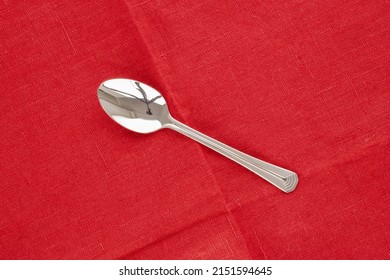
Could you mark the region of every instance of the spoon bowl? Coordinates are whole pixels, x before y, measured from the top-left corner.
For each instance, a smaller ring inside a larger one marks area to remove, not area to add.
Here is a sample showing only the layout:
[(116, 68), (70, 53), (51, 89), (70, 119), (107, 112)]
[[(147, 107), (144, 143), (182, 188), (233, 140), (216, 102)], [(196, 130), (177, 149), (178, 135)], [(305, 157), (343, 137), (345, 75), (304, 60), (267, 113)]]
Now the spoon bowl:
[(147, 85), (134, 80), (126, 79), (112, 79), (104, 82), (98, 87), (98, 98), (101, 105), (105, 112), (116, 122), (120, 125), (132, 131), (145, 134), (154, 132), (159, 130), (169, 123), (171, 123), (171, 119), (165, 99), (157, 90)]

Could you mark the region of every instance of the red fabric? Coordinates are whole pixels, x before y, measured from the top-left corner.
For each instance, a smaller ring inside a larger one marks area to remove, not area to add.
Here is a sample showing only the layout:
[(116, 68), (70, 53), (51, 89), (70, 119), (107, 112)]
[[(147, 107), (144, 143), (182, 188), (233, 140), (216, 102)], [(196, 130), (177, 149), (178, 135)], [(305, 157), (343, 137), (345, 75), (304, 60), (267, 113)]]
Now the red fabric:
[[(385, 0), (257, 1), (253, 0), (189, 1), (162, 0), (158, 1), (15, 1), (0, 1), (0, 82), (1, 86), (0, 253), (2, 259), (364, 259), (388, 259), (390, 255), (389, 103), (390, 35), (390, 4)], [(294, 193), (285, 194), (250, 172), (216, 153), (172, 131), (165, 130), (149, 135), (139, 135), (124, 129), (109, 119), (98, 103), (96, 89), (102, 81), (116, 77), (126, 77), (143, 81), (163, 92), (173, 116), (198, 130), (247, 153), (297, 172), (300, 181)]]

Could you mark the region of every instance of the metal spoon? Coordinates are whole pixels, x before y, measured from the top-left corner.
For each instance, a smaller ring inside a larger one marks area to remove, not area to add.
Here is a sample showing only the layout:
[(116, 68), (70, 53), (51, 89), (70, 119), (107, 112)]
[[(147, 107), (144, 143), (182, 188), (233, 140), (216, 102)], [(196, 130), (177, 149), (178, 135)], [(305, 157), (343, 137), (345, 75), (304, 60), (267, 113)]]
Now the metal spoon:
[(114, 79), (103, 82), (98, 89), (98, 97), (101, 105), (106, 113), (116, 122), (122, 126), (132, 131), (145, 134), (154, 132), (163, 128), (169, 128), (181, 133), (202, 144), (218, 152), (250, 170), (281, 190), (287, 193), (294, 190), (298, 182), (298, 178), (296, 173), (260, 160), (246, 154), (228, 146), (197, 131), (174, 119), (170, 114), (165, 100), (161, 94), (153, 88), (143, 83), (134, 80), (126, 79)]

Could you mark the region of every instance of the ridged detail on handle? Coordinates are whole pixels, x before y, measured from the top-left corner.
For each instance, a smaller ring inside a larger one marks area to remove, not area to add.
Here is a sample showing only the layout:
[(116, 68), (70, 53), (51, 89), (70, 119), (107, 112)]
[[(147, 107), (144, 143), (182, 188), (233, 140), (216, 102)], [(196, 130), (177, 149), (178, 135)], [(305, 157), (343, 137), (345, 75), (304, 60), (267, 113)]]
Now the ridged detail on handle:
[(172, 119), (172, 123), (168, 123), (163, 126), (169, 128), (181, 133), (227, 157), (253, 172), (281, 190), (286, 193), (292, 192), (296, 188), (298, 181), (298, 177), (296, 173), (253, 157), (246, 154), (226, 145), (199, 132), (183, 124), (176, 120)]
[(291, 192), (296, 188), (298, 181), (298, 177), (296, 173), (292, 173), (292, 174), (288, 176), (285, 178), (283, 178), (284, 182), (284, 191), (287, 193)]

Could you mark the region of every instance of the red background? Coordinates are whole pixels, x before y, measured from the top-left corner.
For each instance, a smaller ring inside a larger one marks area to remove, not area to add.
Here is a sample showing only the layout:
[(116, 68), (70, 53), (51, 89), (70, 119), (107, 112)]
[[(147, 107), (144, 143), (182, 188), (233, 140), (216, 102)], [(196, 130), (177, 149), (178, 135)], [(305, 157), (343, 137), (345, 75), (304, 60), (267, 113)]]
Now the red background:
[[(304, 1), (265, 0), (183, 1), (168, 0), (124, 1), (4, 1), (0, 2), (0, 82), (1, 86), (0, 151), (0, 259), (315, 259), (386, 259), (390, 257), (389, 103), (390, 35), (390, 3), (384, 0), (326, 0)], [(128, 77), (148, 83), (163, 93), (175, 118), (221, 141), (252, 155), (297, 172), (301, 181), (293, 193), (285, 194), (245, 169), (214, 152), (170, 130), (140, 136), (124, 129), (109, 119), (98, 103), (96, 89), (102, 81), (116, 77)]]

